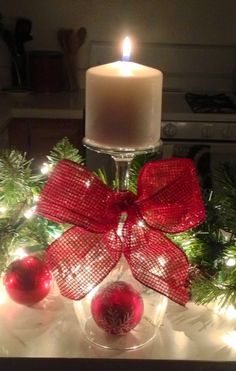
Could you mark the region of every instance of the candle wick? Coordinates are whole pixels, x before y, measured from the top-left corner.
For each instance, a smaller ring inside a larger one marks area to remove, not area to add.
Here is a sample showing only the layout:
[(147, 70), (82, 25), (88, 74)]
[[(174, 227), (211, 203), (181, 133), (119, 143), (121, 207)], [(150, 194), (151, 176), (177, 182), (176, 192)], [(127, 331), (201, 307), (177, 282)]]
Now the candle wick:
[(123, 55), (122, 57), (122, 61), (126, 62), (130, 61), (130, 56), (128, 55)]

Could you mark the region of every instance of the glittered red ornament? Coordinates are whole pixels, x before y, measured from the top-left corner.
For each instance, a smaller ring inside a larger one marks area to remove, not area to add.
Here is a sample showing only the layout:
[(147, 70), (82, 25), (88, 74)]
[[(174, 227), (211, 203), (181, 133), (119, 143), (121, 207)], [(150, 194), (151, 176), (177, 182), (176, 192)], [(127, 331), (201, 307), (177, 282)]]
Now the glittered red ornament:
[(39, 259), (35, 257), (31, 256), (26, 257), (12, 262), (9, 266), (3, 280), (4, 284), (9, 295), (15, 302), (26, 305), (31, 305), (38, 302), (44, 298), (48, 293), (51, 287), (52, 281), (52, 276), (50, 272), (44, 263)]
[(91, 304), (91, 309), (92, 315), (97, 325), (108, 333), (115, 335), (124, 335), (135, 327), (140, 321), (142, 317), (144, 307), (142, 298), (138, 291), (134, 289), (131, 285), (123, 281), (119, 281), (110, 283), (100, 288), (93, 298)]

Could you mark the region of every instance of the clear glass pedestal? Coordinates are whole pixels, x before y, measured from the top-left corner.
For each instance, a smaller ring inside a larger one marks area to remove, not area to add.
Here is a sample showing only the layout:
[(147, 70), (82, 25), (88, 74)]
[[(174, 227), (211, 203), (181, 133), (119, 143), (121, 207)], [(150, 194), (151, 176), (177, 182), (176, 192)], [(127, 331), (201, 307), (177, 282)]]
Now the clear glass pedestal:
[[(155, 338), (159, 328), (163, 321), (168, 301), (166, 297), (144, 286), (133, 278), (132, 274), (124, 258), (123, 258), (107, 277), (103, 281), (100, 285), (99, 285), (82, 300), (74, 302), (74, 309), (82, 330), (87, 339), (92, 343), (98, 346), (106, 349), (125, 350), (130, 350), (139, 348), (146, 344)], [(113, 335), (106, 332), (96, 324), (91, 312), (91, 303), (94, 296), (98, 292), (100, 288), (110, 283), (119, 281), (126, 282), (139, 292), (142, 298), (144, 306), (142, 318), (138, 325), (124, 335)]]
[[(92, 343), (100, 347), (108, 349), (125, 350), (137, 349), (154, 339), (158, 329), (162, 322), (164, 317), (168, 300), (166, 297), (149, 288), (145, 287), (134, 278), (124, 257), (123, 256), (117, 265), (104, 280), (83, 299), (74, 303), (74, 309), (82, 330), (88, 340)], [(141, 319), (135, 327), (123, 334), (114, 335), (109, 333), (102, 328), (98, 326), (94, 319), (91, 308), (92, 302), (94, 297), (99, 290), (115, 282), (124, 282), (131, 286), (140, 296), (143, 303), (143, 311)], [(119, 148), (101, 147), (86, 138), (84, 140), (85, 146), (91, 150), (101, 153), (109, 154), (115, 162), (116, 175), (115, 176), (115, 182), (116, 190), (120, 192), (129, 190), (129, 182), (130, 168), (132, 161), (136, 155), (145, 154), (158, 151), (163, 143), (159, 142), (155, 147), (145, 148)], [(119, 224), (117, 231), (122, 241), (122, 226)]]

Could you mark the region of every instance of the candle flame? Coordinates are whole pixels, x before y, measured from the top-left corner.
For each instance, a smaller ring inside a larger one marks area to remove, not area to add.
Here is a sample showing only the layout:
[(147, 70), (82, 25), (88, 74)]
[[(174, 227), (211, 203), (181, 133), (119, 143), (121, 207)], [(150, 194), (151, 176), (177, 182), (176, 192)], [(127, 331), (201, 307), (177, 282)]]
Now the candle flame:
[(122, 60), (125, 61), (129, 61), (131, 53), (131, 42), (129, 37), (125, 37), (124, 41), (123, 42), (123, 53)]

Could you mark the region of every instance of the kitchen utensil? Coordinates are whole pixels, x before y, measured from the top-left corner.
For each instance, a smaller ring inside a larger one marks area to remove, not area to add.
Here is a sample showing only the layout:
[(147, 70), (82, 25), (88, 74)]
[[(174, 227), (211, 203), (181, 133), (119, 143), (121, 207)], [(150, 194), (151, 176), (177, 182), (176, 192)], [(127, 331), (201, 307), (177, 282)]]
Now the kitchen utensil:
[(32, 23), (30, 19), (24, 18), (18, 18), (15, 25), (14, 36), (15, 41), (16, 45), (17, 51), (19, 54), (23, 54), (25, 52), (24, 47), (24, 43), (28, 41), (32, 40), (31, 30), (32, 28)]
[(2, 38), (9, 50), (11, 56), (12, 64), (12, 79), (14, 80), (13, 83), (15, 86), (16, 84), (18, 88), (23, 88), (23, 83), (22, 79), (21, 72), (17, 56), (17, 52), (16, 47), (14, 36), (12, 32), (10, 30), (4, 29), (2, 32)]
[(26, 68), (27, 64), (27, 59), (24, 44), (32, 39), (31, 31), (32, 27), (32, 23), (30, 19), (26, 18), (18, 18), (15, 25), (14, 34), (15, 46), (17, 54), (17, 61), (19, 68), (22, 82), (23, 86), (27, 86), (28, 85)]
[(85, 41), (86, 35), (86, 28), (82, 27), (76, 31), (72, 29), (63, 29), (63, 28), (58, 31), (58, 40), (64, 54), (64, 63), (68, 81), (68, 87), (70, 91), (75, 91), (79, 89), (78, 76), (78, 53), (79, 49)]
[(62, 52), (58, 51), (40, 50), (34, 50), (29, 52), (29, 72), (31, 87), (34, 91), (39, 92), (59, 92), (65, 90), (65, 79), (63, 61), (63, 56)]

